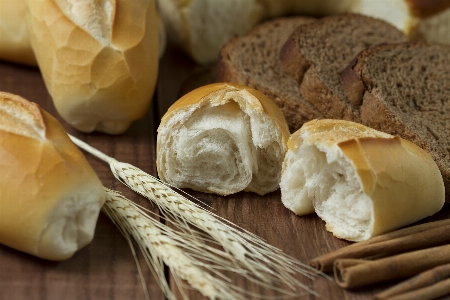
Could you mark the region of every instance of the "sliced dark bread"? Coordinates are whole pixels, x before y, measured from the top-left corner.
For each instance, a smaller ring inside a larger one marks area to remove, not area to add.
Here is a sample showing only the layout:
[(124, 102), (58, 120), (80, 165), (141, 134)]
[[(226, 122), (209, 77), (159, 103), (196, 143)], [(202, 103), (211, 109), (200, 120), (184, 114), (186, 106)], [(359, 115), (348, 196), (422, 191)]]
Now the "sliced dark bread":
[(284, 71), (279, 60), (279, 53), (281, 48), (289, 36), (298, 26), (316, 21), (315, 19), (307, 17), (291, 17), (289, 18), (281, 18), (268, 21), (257, 26), (246, 36), (237, 37), (231, 40), (222, 48), (217, 66), (217, 77), (218, 81), (222, 81), (238, 83), (257, 89), (276, 102), (283, 112), (292, 132), (300, 128), (303, 123), (312, 119), (322, 117), (318, 110), (301, 96), (298, 84)]
[(316, 107), (326, 118), (345, 119), (355, 121), (359, 121), (358, 103), (352, 103), (346, 96), (343, 90), (340, 77), (341, 72), (359, 52), (371, 46), (386, 43), (398, 43), (407, 41), (407, 37), (401, 32), (386, 22), (366, 16), (354, 14), (343, 14), (323, 18), (316, 22), (302, 26), (296, 29), (281, 50), (280, 57), (285, 70), (300, 84), (300, 89), (304, 97)]
[(429, 152), (436, 162), (443, 176), (446, 192), (447, 201), (450, 200), (450, 59), (450, 46), (433, 44), (417, 43), (407, 43), (395, 45), (380, 45), (361, 52), (343, 73), (342, 78), (347, 96), (356, 103), (360, 103), (361, 123), (388, 133), (398, 135), (416, 144)]

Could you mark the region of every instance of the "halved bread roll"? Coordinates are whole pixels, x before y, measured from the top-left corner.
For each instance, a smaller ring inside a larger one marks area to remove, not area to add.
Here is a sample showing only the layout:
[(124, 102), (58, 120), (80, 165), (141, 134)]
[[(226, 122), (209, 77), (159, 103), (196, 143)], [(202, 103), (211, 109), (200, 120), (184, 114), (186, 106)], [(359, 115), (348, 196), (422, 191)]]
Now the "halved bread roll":
[(315, 212), (326, 222), (326, 228), (337, 237), (353, 241), (360, 241), (405, 226), (435, 213), (443, 207), (445, 197), (443, 180), (437, 165), (427, 152), (410, 142), (353, 122), (337, 120), (314, 120), (304, 124), (302, 128), (293, 134), (288, 143), (289, 148), (284, 161), (280, 186), (281, 190), (281, 198), (284, 205), (298, 215), (303, 215)]
[(24, 252), (49, 260), (63, 260), (69, 258), (78, 250), (92, 241), (99, 212), (106, 196), (101, 182), (81, 152), (71, 141), (58, 121), (38, 106), (18, 96), (6, 93), (0, 93), (0, 243)]
[(244, 190), (258, 193), (262, 195), (278, 189), (281, 172), (281, 166), (286, 150), (289, 133), (287, 124), (281, 111), (271, 100), (256, 90), (236, 84), (218, 83), (201, 87), (185, 95), (172, 105), (162, 119), (158, 129), (157, 144), (157, 168), (160, 179), (180, 188), (189, 188), (199, 191), (224, 195), (232, 194)]
[(141, 118), (148, 110), (156, 84), (159, 51), (158, 46), (158, 20), (154, 0), (28, 0), (29, 14), (28, 18), (31, 44), (48, 90), (60, 115), (70, 124), (77, 129), (84, 132), (98, 131), (114, 134), (123, 133), (134, 120)]

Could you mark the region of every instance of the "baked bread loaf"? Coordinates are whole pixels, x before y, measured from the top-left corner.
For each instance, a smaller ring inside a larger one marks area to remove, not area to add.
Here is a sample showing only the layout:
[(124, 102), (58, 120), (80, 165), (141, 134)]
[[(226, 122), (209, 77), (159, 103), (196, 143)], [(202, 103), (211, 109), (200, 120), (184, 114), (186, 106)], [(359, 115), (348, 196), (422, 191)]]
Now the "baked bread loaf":
[(76, 251), (90, 243), (93, 237), (100, 209), (104, 202), (105, 194), (101, 182), (83, 155), (68, 137), (60, 123), (37, 105), (15, 95), (0, 92), (0, 243), (24, 252), (49, 260), (62, 260), (70, 258)]
[[(4, 60), (32, 66), (37, 66), (37, 64), (35, 56), (29, 40), (29, 32), (26, 21), (25, 23), (27, 7), (26, 0), (0, 0), (0, 59)], [(160, 58), (164, 54), (166, 46), (166, 34), (164, 24), (159, 14), (157, 15), (158, 21), (159, 49), (159, 54)]]
[(316, 19), (305, 17), (290, 17), (288, 18), (278, 18), (263, 23), (256, 26), (246, 35), (231, 39), (221, 50), (217, 66), (217, 80), (221, 82), (232, 82), (248, 86), (258, 90), (274, 101), (281, 109), (288, 123), (291, 132), (297, 131), (303, 123), (312, 119), (321, 118), (321, 113), (301, 95), (298, 84), (284, 71), (279, 58), (279, 52), (291, 33), (299, 26), (313, 22)]
[(381, 45), (361, 52), (342, 75), (345, 90), (349, 98), (355, 103), (359, 103), (359, 109), (361, 113), (361, 121), (368, 126), (399, 136), (412, 142), (429, 152), (437, 164), (443, 176), (448, 202), (450, 198), (450, 87), (448, 78), (450, 62), (450, 46), (445, 45), (422, 43), (407, 43), (398, 45)]
[(286, 72), (292, 76), (300, 85), (300, 90), (304, 97), (311, 103), (327, 118), (359, 121), (358, 103), (352, 103), (346, 96), (342, 87), (340, 74), (355, 56), (362, 50), (374, 45), (385, 43), (398, 43), (407, 41), (407, 37), (391, 25), (383, 21), (369, 17), (353, 14), (342, 14), (323, 18), (316, 22), (297, 28), (283, 47), (280, 54), (280, 59)]
[(0, 59), (13, 62), (34, 66), (38, 65), (37, 64), (29, 39), (29, 35), (27, 25), (25, 21), (26, 11), (27, 7), (26, 6), (25, 0), (0, 0)]
[(278, 189), (281, 172), (281, 165), (287, 148), (286, 144), (289, 137), (289, 131), (282, 113), (271, 100), (256, 90), (236, 84), (217, 83), (201, 87), (185, 95), (172, 105), (162, 119), (158, 129), (157, 142), (157, 169), (160, 179), (179, 188), (190, 188), (202, 192), (229, 195), (243, 190), (263, 195)]
[(206, 0), (194, 0), (190, 1), (174, 0), (158, 0), (158, 5), (168, 31), (168, 38), (178, 45), (196, 61), (200, 63), (209, 63), (216, 60), (220, 50), (229, 40), (237, 35), (246, 35), (256, 24), (268, 19), (295, 14), (299, 15), (322, 16), (343, 13), (357, 13), (380, 18), (394, 25), (408, 36), (424, 38), (430, 41), (450, 43), (450, 0), (432, 0), (428, 1), (418, 0), (345, 0), (341, 1), (315, 0), (298, 1), (292, 0), (275, 1), (271, 0), (230, 0), (226, 1)]
[(302, 215), (314, 212), (326, 222), (326, 228), (337, 237), (352, 241), (360, 241), (405, 226), (435, 213), (441, 209), (444, 203), (444, 187), (442, 177), (436, 164), (428, 153), (414, 144), (398, 137), (387, 134), (353, 122), (338, 120), (323, 119), (310, 121), (290, 137), (288, 144), (289, 148), (284, 161), (280, 185), (282, 203), (296, 214)]
[(29, 0), (29, 24), (31, 44), (34, 51), (47, 88), (60, 115), (70, 124), (77, 129), (84, 132), (98, 131), (114, 134), (123, 133), (134, 120), (141, 118), (148, 110), (156, 84), (158, 64), (158, 34), (155, 4), (153, 0), (104, 0), (100, 1), (88, 0), (79, 1), (73, 0)]

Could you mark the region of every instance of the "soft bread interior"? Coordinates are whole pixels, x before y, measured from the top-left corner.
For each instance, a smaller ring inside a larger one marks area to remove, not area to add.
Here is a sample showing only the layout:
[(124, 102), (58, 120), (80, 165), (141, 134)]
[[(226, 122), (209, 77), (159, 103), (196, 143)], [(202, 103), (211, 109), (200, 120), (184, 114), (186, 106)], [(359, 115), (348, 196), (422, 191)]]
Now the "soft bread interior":
[(280, 185), (283, 204), (298, 215), (302, 215), (315, 212), (327, 223), (327, 229), (340, 238), (355, 241), (367, 239), (370, 235), (373, 222), (373, 211), (371, 199), (363, 191), (360, 180), (351, 163), (337, 146), (329, 149), (314, 145), (303, 143), (294, 151), (288, 151), (284, 163), (284, 167)]
[(179, 187), (191, 188), (196, 190), (226, 195), (242, 191), (252, 191), (261, 195), (278, 189), (281, 172), (281, 163), (284, 157), (285, 149), (281, 132), (279, 127), (271, 117), (264, 112), (258, 100), (247, 91), (237, 90), (230, 87), (230, 91), (220, 91), (212, 93), (199, 102), (173, 112), (168, 119), (166, 115), (158, 130), (158, 173), (161, 179)]
[(72, 256), (75, 252), (88, 244), (92, 241), (94, 235), (96, 224), (100, 209), (103, 203), (103, 195), (99, 189), (94, 189), (87, 187), (77, 187), (77, 189), (71, 193), (67, 193), (64, 198), (57, 202), (60, 204), (51, 212), (46, 224), (43, 228), (37, 247), (36, 252), (38, 256), (51, 258), (54, 260), (63, 260)]
[(173, 134), (174, 159), (166, 161), (169, 165), (167, 175), (175, 182), (183, 183), (185, 187), (206, 189), (216, 193), (225, 193), (229, 190), (237, 191), (242, 190), (250, 183), (254, 161), (251, 144), (251, 134), (248, 127), (248, 118), (239, 108), (238, 104), (234, 102), (229, 102), (221, 106), (211, 107), (195, 113)]

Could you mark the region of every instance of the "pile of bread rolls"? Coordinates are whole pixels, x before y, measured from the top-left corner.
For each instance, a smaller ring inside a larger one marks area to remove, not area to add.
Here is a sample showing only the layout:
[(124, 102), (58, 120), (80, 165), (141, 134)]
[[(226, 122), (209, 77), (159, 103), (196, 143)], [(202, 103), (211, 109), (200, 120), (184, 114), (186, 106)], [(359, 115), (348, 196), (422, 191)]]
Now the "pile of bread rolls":
[[(442, 175), (428, 153), (412, 143), (352, 122), (332, 120), (312, 120), (290, 136), (287, 124), (281, 111), (271, 100), (256, 90), (236, 84), (219, 83), (202, 87), (184, 96), (169, 109), (158, 128), (157, 151), (157, 168), (160, 179), (174, 186), (223, 195), (246, 191), (264, 195), (280, 188), (283, 204), (298, 215), (316, 212), (327, 224), (327, 229), (340, 238), (358, 241), (401, 227), (433, 214), (442, 208), (445, 196)], [(154, 0), (0, 0), (0, 58), (39, 66), (47, 88), (61, 117), (76, 129), (85, 132), (99, 131), (114, 134), (122, 133), (148, 110), (155, 89), (160, 52), (159, 39), (164, 39), (164, 32), (158, 29), (158, 16)], [(99, 180), (83, 156), (71, 142), (58, 122), (37, 106), (17, 96), (0, 93), (0, 154), (3, 158), (0, 175), (0, 243), (43, 258), (57, 260), (65, 259), (92, 240), (97, 217), (104, 200), (104, 192)], [(450, 42), (447, 34), (450, 5), (422, 6), (420, 1), (395, 0), (381, 4), (375, 0), (345, 1), (287, 1), (249, 0), (216, 1), (206, 0), (183, 1), (177, 0), (161, 0), (158, 7), (168, 31), (168, 36), (200, 63), (207, 63), (216, 59), (220, 49), (232, 36), (246, 33), (257, 23), (267, 18), (294, 13), (320, 15), (344, 12), (358, 12), (387, 19), (412, 37), (422, 36), (433, 41)]]

